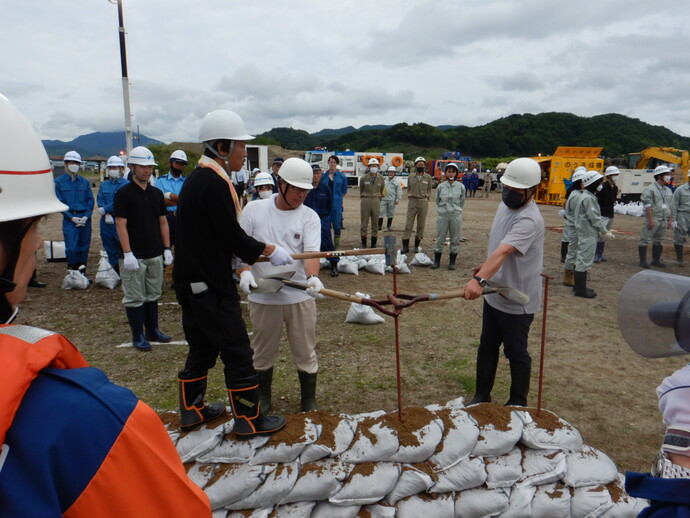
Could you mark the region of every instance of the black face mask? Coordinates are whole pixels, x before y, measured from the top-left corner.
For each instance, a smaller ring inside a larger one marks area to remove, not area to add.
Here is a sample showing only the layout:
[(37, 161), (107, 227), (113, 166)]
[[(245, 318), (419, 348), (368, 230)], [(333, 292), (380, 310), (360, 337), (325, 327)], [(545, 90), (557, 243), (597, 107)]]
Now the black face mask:
[(524, 194), (516, 191), (504, 188), (502, 191), (502, 200), (505, 205), (511, 209), (518, 209), (522, 207), (525, 203), (523, 200)]
[(420, 173), (425, 171), (425, 167), (416, 167), (416, 171)]

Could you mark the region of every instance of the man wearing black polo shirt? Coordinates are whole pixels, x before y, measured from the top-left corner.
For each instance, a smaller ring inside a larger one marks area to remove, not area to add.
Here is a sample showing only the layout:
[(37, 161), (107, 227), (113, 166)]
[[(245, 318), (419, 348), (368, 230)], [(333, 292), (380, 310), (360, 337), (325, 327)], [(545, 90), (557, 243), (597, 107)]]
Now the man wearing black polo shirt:
[(231, 182), (232, 171), (240, 170), (246, 156), (246, 141), (254, 138), (247, 134), (242, 119), (231, 110), (216, 110), (206, 115), (200, 125), (199, 138), (205, 147), (196, 169), (186, 179), (179, 197), (177, 215), (176, 258), (173, 274), (176, 295), (182, 309), (182, 323), (189, 350), (184, 369), (178, 373), (181, 430), (188, 431), (200, 424), (220, 417), (226, 411), (223, 402), (204, 404), (208, 370), (214, 366), (219, 355), (224, 365), (224, 375), (234, 416), (234, 433), (242, 438), (273, 433), (285, 427), (285, 417), (263, 415), (258, 398), (258, 377), (252, 363), (252, 351), (243, 318), (236, 287), (232, 277), (234, 256), (251, 265), (262, 255), (267, 256), (272, 264), (278, 266), (293, 263), (289, 253), (282, 247), (261, 242), (247, 235), (238, 222), (242, 204)]
[(158, 326), (158, 300), (162, 294), (163, 266), (172, 264), (166, 209), (163, 193), (149, 183), (156, 163), (152, 154), (146, 147), (138, 146), (129, 153), (128, 165), (132, 173), (132, 181), (117, 191), (114, 200), (114, 213), (117, 230), (124, 256), (120, 260), (120, 273), (122, 280), (123, 300), (132, 334), (134, 347), (142, 351), (152, 350), (149, 341), (170, 342), (171, 338), (161, 332)]

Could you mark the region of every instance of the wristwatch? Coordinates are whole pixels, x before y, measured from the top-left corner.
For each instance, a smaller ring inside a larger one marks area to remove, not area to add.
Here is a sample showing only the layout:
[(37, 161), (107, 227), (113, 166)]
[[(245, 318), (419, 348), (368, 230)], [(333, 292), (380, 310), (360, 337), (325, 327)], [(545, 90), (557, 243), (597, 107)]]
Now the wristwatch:
[(485, 287), (488, 285), (488, 281), (485, 279), (481, 277), (475, 275), (474, 277), (473, 275), (473, 279), (477, 281), (481, 287)]

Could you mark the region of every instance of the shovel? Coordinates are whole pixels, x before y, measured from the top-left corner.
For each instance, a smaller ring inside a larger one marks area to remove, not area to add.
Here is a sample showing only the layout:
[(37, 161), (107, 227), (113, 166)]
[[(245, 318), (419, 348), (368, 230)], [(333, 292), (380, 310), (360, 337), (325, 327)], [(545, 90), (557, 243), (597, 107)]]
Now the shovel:
[[(327, 251), (320, 252), (316, 251), (298, 253), (290, 254), (292, 258), (298, 260), (302, 259), (321, 258), (337, 258), (345, 256), (371, 255), (378, 254), (383, 254), (387, 253), (387, 248), (380, 248), (356, 249), (349, 250)], [(268, 257), (262, 256), (255, 261), (258, 262), (266, 262), (270, 261)]]

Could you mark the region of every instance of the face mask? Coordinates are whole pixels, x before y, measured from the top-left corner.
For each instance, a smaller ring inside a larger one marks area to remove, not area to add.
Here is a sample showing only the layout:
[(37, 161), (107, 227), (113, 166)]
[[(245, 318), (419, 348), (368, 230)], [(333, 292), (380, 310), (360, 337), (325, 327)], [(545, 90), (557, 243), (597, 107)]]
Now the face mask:
[(120, 173), (119, 169), (113, 168), (109, 169), (108, 170), (108, 176), (113, 179), (117, 179), (120, 178)]
[(418, 167), (420, 166), (416, 167), (416, 171), (420, 173), (425, 171), (425, 167)]
[(502, 200), (505, 205), (511, 209), (518, 209), (524, 205), (523, 198), (523, 193), (503, 188), (502, 193)]
[(670, 182), (671, 178), (671, 176), (669, 175), (665, 175), (663, 178), (664, 182), (666, 183)]
[(270, 197), (273, 193), (272, 194), (272, 190), (265, 190), (259, 192), (259, 198), (264, 199), (270, 198)]
[(374, 174), (377, 173), (378, 173), (379, 169), (378, 167), (371, 167), (370, 170), (370, 172)]
[(78, 164), (69, 164), (67, 168), (70, 173), (75, 174), (79, 171), (80, 168)]
[(600, 186), (597, 186), (596, 190), (599, 191), (601, 191), (603, 189), (603, 185), (598, 185)]

